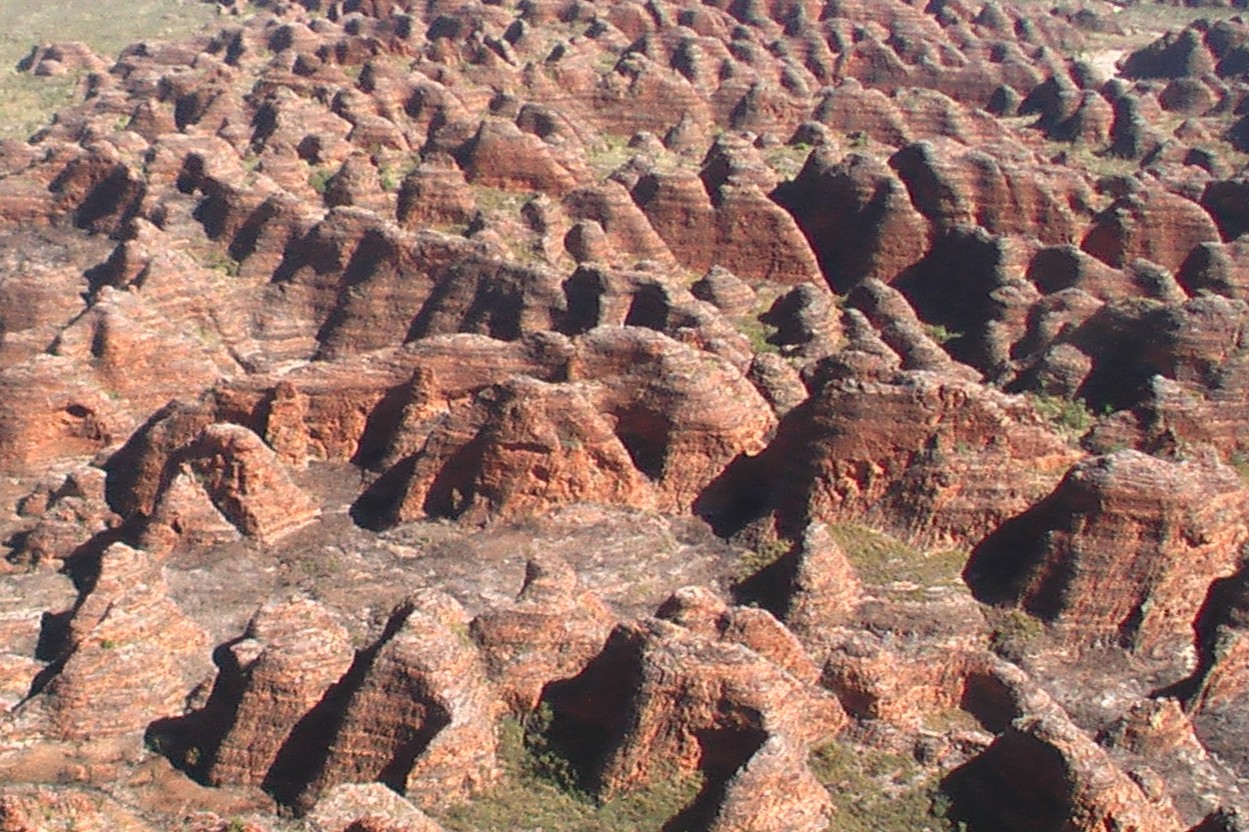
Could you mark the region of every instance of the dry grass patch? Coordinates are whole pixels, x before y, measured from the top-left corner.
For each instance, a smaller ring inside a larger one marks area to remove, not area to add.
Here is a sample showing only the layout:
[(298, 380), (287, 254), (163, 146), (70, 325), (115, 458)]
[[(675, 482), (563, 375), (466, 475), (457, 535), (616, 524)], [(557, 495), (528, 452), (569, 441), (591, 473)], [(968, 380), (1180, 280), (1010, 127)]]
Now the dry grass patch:
[(0, 16), (5, 22), (0, 38), (0, 139), (25, 138), (48, 121), (55, 111), (73, 102), (78, 79), (73, 77), (39, 78), (16, 71), (16, 64), (37, 45), (48, 42), (82, 41), (106, 59), (114, 57), (126, 45), (143, 40), (178, 38), (197, 31), (217, 17), (217, 5), (193, 0), (98, 0), (88, 4), (65, 1), (36, 3), (0, 0)]
[(961, 572), (969, 556), (965, 551), (954, 549), (921, 550), (885, 533), (857, 523), (840, 523), (829, 526), (831, 536), (845, 552), (861, 580), (867, 585), (895, 589), (903, 593), (923, 597), (925, 590), (961, 586)]

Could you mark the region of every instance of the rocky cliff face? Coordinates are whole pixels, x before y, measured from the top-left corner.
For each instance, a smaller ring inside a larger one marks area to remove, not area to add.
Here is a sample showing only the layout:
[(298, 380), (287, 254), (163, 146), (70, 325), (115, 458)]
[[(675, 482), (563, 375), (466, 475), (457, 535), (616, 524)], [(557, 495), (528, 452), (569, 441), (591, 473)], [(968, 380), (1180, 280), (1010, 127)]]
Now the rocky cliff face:
[[(1107, 760), (1103, 751), (1068, 721), (1039, 717), (1025, 727), (1013, 728), (1000, 736), (984, 754), (951, 776), (960, 809), (973, 824), (1004, 824), (1016, 828), (1044, 830), (1061, 828), (1094, 829), (1119, 826), (1145, 830), (1172, 830), (1182, 828), (1172, 808), (1164, 801), (1159, 801)], [(996, 789), (1009, 789), (1017, 797), (1007, 806), (992, 795)], [(1028, 785), (1021, 789), (1013, 779), (1017, 777)]]
[(441, 807), (461, 801), (487, 787), (496, 776), (494, 725), (497, 699), (485, 679), (478, 654), (465, 637), (467, 618), (455, 600), (445, 596), (426, 596), (415, 599), (410, 608), (398, 610), (394, 633), (378, 646), (345, 706), (322, 763), (313, 772), (308, 791), (312, 797), (339, 783), (380, 781), (427, 807)]
[(532, 712), (539, 706), (545, 686), (552, 681), (577, 676), (601, 650), (613, 626), (615, 616), (594, 593), (579, 591), (577, 573), (557, 555), (530, 559), (526, 566), (525, 582), (514, 604), (492, 609), (474, 618), (471, 624), (473, 637), (481, 647), (488, 674), (513, 712), (520, 714)]
[[(1043, 495), (1078, 455), (1023, 400), (1003, 398), (951, 373), (900, 370), (896, 354), (877, 339), (873, 348), (895, 366), (870, 378), (862, 373), (850, 378), (833, 378), (785, 417), (768, 449), (740, 469), (742, 482), (727, 481), (736, 494), (750, 495), (748, 480), (760, 492), (758, 510), (770, 510), (781, 530), (801, 529), (811, 521), (838, 522), (866, 520), (930, 542), (970, 543), (1003, 521), (1012, 505), (1025, 507)], [(847, 374), (835, 364), (867, 359), (854, 343), (827, 360), (827, 372)], [(712, 516), (734, 510), (717, 501), (727, 498), (713, 492), (707, 496), (707, 510)], [(1015, 472), (1003, 480), (1002, 471)]]
[(1244, 488), (1235, 473), (1190, 462), (1166, 462), (1129, 450), (1077, 464), (1050, 497), (1025, 514), (1008, 522), (979, 545), (968, 568), (969, 583), (991, 597), (1004, 598), (1061, 626), (1073, 643), (1117, 643), (1139, 651), (1189, 641), (1208, 586), (1235, 571), (1246, 530), (1243, 521)]
[(353, 656), (347, 632), (322, 606), (303, 599), (294, 599), (286, 603), (265, 605), (252, 619), (243, 638), (230, 646), (229, 658), (218, 679), (214, 693), (220, 700), (206, 705), (206, 716), (226, 729), (213, 748), (204, 749), (205, 778), (211, 783), (263, 784), (280, 758), (298, 754), (299, 724), (349, 669)]
[(59, 671), (45, 689), (52, 733), (68, 739), (87, 739), (142, 731), (153, 717), (179, 714), (192, 688), (203, 680), (206, 634), (171, 603), (158, 566), (150, 554), (116, 543), (101, 554), (98, 575), (89, 591), (83, 593), (69, 618)]

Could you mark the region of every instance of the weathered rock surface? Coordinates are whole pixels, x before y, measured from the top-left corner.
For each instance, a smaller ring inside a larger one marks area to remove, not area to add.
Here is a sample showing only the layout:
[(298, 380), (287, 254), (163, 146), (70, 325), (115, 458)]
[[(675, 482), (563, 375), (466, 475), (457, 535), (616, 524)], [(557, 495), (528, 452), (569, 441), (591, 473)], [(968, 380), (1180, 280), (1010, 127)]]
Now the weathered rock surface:
[(779, 569), (791, 573), (782, 617), (788, 627), (801, 637), (814, 638), (820, 633), (844, 622), (858, 601), (861, 587), (858, 577), (845, 553), (831, 537), (823, 524), (814, 523), (804, 531), (799, 543), (780, 560)]
[(759, 832), (781, 829), (818, 831), (826, 828), (833, 810), (827, 792), (809, 771), (801, 746), (795, 747), (782, 735), (774, 735), (765, 741), (740, 770), (729, 781), (722, 801), (708, 829), (717, 832), (732, 830)]
[[(994, 394), (977, 384), (937, 373), (911, 371), (869, 380), (863, 377), (832, 381), (784, 417), (775, 439), (756, 461), (743, 465), (740, 476), (764, 483), (750, 509), (774, 511), (780, 529), (794, 534), (811, 522), (866, 521), (894, 528), (902, 534), (924, 540), (970, 543), (1009, 517), (1009, 506), (1026, 507), (1049, 490), (1077, 455), (1023, 401)], [(706, 496), (705, 509), (713, 517), (730, 510), (713, 491)], [(1017, 472), (1003, 479), (1004, 468)]]
[(1209, 584), (1234, 572), (1246, 533), (1243, 516), (1246, 493), (1238, 477), (1228, 469), (1194, 462), (1165, 461), (1130, 450), (1077, 463), (1051, 495), (986, 538), (977, 548), (967, 569), (968, 582), (987, 600), (1015, 604), (1059, 626), (1072, 645), (1117, 644), (1144, 652), (1188, 641)]
[(823, 271), (835, 289), (845, 292), (863, 278), (874, 278), (889, 282), (906, 268), (921, 259), (928, 246), (928, 227), (923, 217), (910, 202), (905, 187), (883, 163), (868, 155), (852, 154), (839, 161), (832, 153), (818, 150), (810, 156), (798, 177), (779, 193), (786, 206), (795, 216), (813, 245)]
[(75, 469), (64, 475), (50, 474), (17, 504), (18, 514), (32, 525), (15, 533), (8, 542), (11, 548), (8, 558), (11, 562), (43, 567), (56, 566), (86, 553), (107, 539), (110, 532), (119, 525), (121, 518), (111, 511), (105, 498), (105, 473), (98, 468), (89, 466)]
[(43, 832), (50, 818), (58, 822), (73, 823), (73, 828), (89, 832), (104, 832), (111, 829), (120, 832), (152, 832), (153, 827), (114, 800), (85, 789), (58, 790), (10, 786), (0, 792), (0, 828), (8, 832)]
[(1097, 222), (1085, 235), (1081, 244), (1084, 250), (1111, 266), (1121, 267), (1138, 258), (1147, 259), (1173, 271), (1178, 270), (1193, 249), (1202, 243), (1219, 241), (1219, 230), (1211, 217), (1198, 205), (1174, 194), (1146, 192), (1122, 197), (1099, 216)]
[(280, 758), (310, 753), (311, 749), (298, 747), (301, 740), (307, 745), (309, 739), (295, 734), (300, 724), (348, 670), (354, 657), (347, 631), (321, 606), (303, 598), (265, 605), (252, 619), (243, 638), (230, 645), (227, 663), (219, 675), (214, 695), (230, 701), (209, 702), (205, 715), (211, 720), (224, 718), (227, 710), (231, 722), (212, 748), (201, 748), (206, 779), (213, 784), (261, 785)]
[(193, 688), (205, 679), (208, 650), (207, 635), (168, 599), (161, 569), (150, 554), (116, 542), (100, 555), (99, 572), (91, 587), (84, 591), (70, 616), (58, 669), (43, 693), (51, 735), (70, 740), (99, 740), (122, 735), (141, 734), (153, 719), (181, 715)]
[(347, 784), (333, 788), (320, 799), (307, 818), (315, 832), (347, 832), (347, 830), (366, 829), (372, 832), (439, 832), (443, 828), (429, 818), (411, 803), (381, 784), (374, 783), (362, 785)]
[(433, 431), (411, 463), (411, 476), (392, 515), (399, 522), (423, 516), (451, 516), (473, 522), (538, 513), (566, 503), (589, 501), (648, 507), (656, 502), (652, 489), (632, 462), (627, 450), (593, 402), (596, 393), (569, 385), (557, 386), (521, 377), (483, 392)]
[(497, 686), (501, 695), (515, 713), (528, 713), (537, 708), (546, 684), (575, 676), (600, 652), (614, 624), (614, 617), (602, 602), (590, 592), (578, 592), (576, 573), (556, 555), (530, 559), (526, 567), (525, 583), (514, 604), (491, 610), (474, 618), (471, 624), (472, 635), (481, 648), (488, 675)]
[(694, 586), (681, 588), (660, 606), (658, 616), (706, 637), (745, 646), (787, 671), (801, 681), (812, 684), (818, 676), (818, 669), (796, 637), (777, 619), (765, 610), (747, 606), (729, 606), (708, 589)]
[(160, 411), (110, 462), (109, 496), (113, 505), (126, 516), (137, 516), (146, 522), (145, 543), (162, 550), (171, 546), (181, 537), (210, 541), (238, 533), (268, 544), (313, 521), (320, 513), (319, 507), (293, 483), (280, 458), (259, 436), (239, 424), (213, 423), (211, 411), (207, 405), (174, 403)]
[[(974, 823), (1004, 824), (1012, 828), (1045, 830), (1062, 828), (1092, 830), (1115, 826), (1145, 830), (1176, 830), (1182, 827), (1170, 804), (1152, 798), (1109, 759), (1104, 751), (1062, 715), (1050, 713), (1021, 720), (996, 739), (984, 753), (950, 776), (946, 782), (955, 796), (955, 814)], [(1001, 800), (1003, 794), (1011, 795), (1009, 800)]]
[(452, 805), (489, 786), (497, 777), (495, 724), (498, 700), (485, 675), (478, 652), (467, 638), (467, 617), (458, 603), (446, 596), (429, 593), (414, 598), (410, 608), (398, 611), (395, 629), (377, 648), (347, 704), (324, 759), (311, 782), (306, 796), (314, 797), (339, 784), (379, 781), (426, 808)]
[[(587, 673), (580, 684), (575, 679), (565, 691), (553, 693), (556, 709), (579, 715), (581, 696), (608, 697), (622, 707), (596, 711), (595, 721), (606, 719), (612, 737), (597, 780), (607, 792), (644, 785), (658, 776), (654, 761), (660, 760), (682, 772), (700, 769), (717, 778), (729, 777), (755, 755), (770, 736), (779, 735), (801, 747), (833, 736), (845, 723), (844, 713), (833, 697), (801, 681), (752, 650), (727, 639), (712, 638), (665, 621), (646, 619), (618, 626), (612, 634), (598, 665), (629, 680), (627, 688), (597, 689), (596, 683), (611, 683)], [(796, 791), (784, 795), (787, 801), (810, 796), (799, 781)]]

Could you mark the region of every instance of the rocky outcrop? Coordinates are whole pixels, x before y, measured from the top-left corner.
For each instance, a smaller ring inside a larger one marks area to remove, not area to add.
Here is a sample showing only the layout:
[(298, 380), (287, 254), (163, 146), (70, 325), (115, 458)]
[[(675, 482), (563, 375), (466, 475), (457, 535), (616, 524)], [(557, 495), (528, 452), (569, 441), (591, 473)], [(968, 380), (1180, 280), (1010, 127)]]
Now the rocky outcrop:
[(329, 206), (357, 206), (388, 214), (393, 198), (383, 189), (378, 170), (370, 159), (361, 154), (351, 156), (341, 165), (336, 173), (327, 180), (323, 200)]
[[(279, 457), (254, 433), (243, 426), (219, 423), (205, 426), (189, 441), (180, 442), (184, 436), (183, 427), (192, 429), (207, 416), (201, 411), (174, 411), (145, 433), (146, 443), (133, 445), (133, 455), (138, 457), (138, 469), (120, 469), (117, 479), (137, 476), (118, 500), (121, 508), (132, 505), (148, 518), (144, 541), (159, 549), (166, 549), (182, 538), (212, 540), (238, 533), (269, 544), (316, 519), (321, 509), (292, 482)], [(150, 501), (151, 510), (143, 511), (142, 503)]]
[(537, 709), (546, 684), (577, 676), (601, 650), (614, 624), (614, 616), (592, 592), (578, 592), (577, 576), (570, 566), (555, 555), (530, 559), (526, 566), (525, 583), (514, 604), (489, 610), (473, 619), (470, 632), (481, 649), (487, 673), (512, 711), (520, 715)]
[(818, 277), (819, 269), (809, 246), (789, 214), (769, 200), (756, 185), (735, 185), (730, 179), (716, 189), (711, 195), (717, 210), (715, 223), (719, 252), (715, 263), (746, 277), (792, 285), (808, 282)]
[(795, 288), (778, 297), (757, 320), (766, 326), (773, 327), (777, 330), (766, 338), (766, 342), (777, 345), (784, 354), (798, 356), (809, 360), (824, 358), (843, 346), (844, 324), (834, 296), (823, 288), (811, 283)]
[(798, 543), (780, 560), (779, 570), (792, 571), (782, 617), (788, 627), (801, 637), (813, 639), (830, 628), (844, 623), (859, 600), (860, 582), (846, 554), (835, 542), (823, 524), (815, 523), (806, 529)]
[(49, 787), (24, 787), (10, 784), (0, 794), (0, 828), (8, 832), (41, 832), (46, 829), (49, 818), (63, 819), (86, 832), (113, 830), (120, 832), (152, 832), (155, 828), (143, 820), (138, 814), (109, 797), (103, 796), (91, 790), (78, 788), (66, 790)]
[[(1139, 291), (1122, 271), (1113, 268), (1073, 245), (1045, 247), (1035, 254), (1028, 266), (1027, 278), (1046, 296), (1072, 289), (1078, 290), (1103, 301), (1136, 295)], [(1039, 307), (1034, 314), (1043, 314)]]
[(1024, 830), (1095, 830), (1113, 827), (1143, 830), (1179, 830), (1183, 827), (1167, 799), (1154, 799), (1108, 758), (1107, 753), (1060, 713), (1046, 713), (1018, 720), (983, 753), (947, 777), (943, 784), (954, 797), (953, 816), (975, 824), (988, 824)]
[(845, 292), (865, 277), (890, 282), (902, 271), (922, 257), (928, 246), (928, 227), (926, 221), (911, 203), (904, 185), (884, 164), (867, 155), (852, 154), (839, 161), (831, 152), (818, 149), (809, 157), (798, 178), (778, 190), (778, 197), (793, 214), (812, 245), (824, 274), (834, 289)]
[(470, 183), (509, 190), (538, 191), (561, 197), (575, 188), (577, 183), (573, 175), (556, 161), (550, 150), (537, 136), (523, 132), (513, 124), (501, 121), (488, 120), (482, 122), (477, 134), (467, 145), (465, 164), (466, 177)]
[(411, 464), (411, 475), (391, 515), (398, 522), (422, 516), (451, 516), (474, 522), (539, 513), (570, 502), (594, 501), (643, 507), (654, 504), (653, 490), (634, 466), (626, 449), (594, 403), (595, 392), (568, 385), (555, 386), (520, 377), (479, 394), (471, 404), (454, 413), (431, 434)]
[(706, 301), (728, 315), (738, 315), (747, 313), (753, 310), (757, 301), (756, 294), (745, 281), (722, 267), (713, 267), (689, 288), (691, 293), (700, 300)]
[(1194, 28), (1187, 28), (1167, 34), (1162, 38), (1132, 53), (1124, 59), (1122, 74), (1131, 78), (1166, 78), (1199, 77), (1215, 70), (1215, 59), (1205, 44), (1202, 32)]
[(33, 360), (0, 370), (0, 388), (4, 393), (0, 407), (0, 461), (10, 470), (36, 476), (59, 462), (76, 458), (91, 457), (114, 441), (114, 434), (127, 421), (104, 392), (81, 372), (70, 369), (70, 360), (42, 354)]
[(1206, 293), (1180, 304), (1164, 304), (1151, 300), (1116, 301), (1101, 306), (1081, 293), (1060, 292), (1047, 299), (1021, 347), (1019, 388), (1050, 389), (1055, 393), (1083, 398), (1092, 410), (1130, 409), (1092, 430), (1090, 447), (1105, 450), (1126, 445), (1164, 454), (1174, 454), (1178, 444), (1215, 446), (1228, 459), (1237, 454), (1241, 406), (1237, 404), (1242, 351), (1235, 345), (1246, 314), (1240, 302)]
[(1235, 178), (1211, 182), (1206, 188), (1202, 195), (1201, 203), (1217, 222), (1225, 240), (1232, 241), (1242, 237), (1249, 228), (1249, 218), (1244, 209), (1244, 196), (1249, 184), (1244, 178)]
[(207, 670), (208, 636), (169, 599), (161, 570), (150, 554), (116, 542), (100, 556), (99, 574), (72, 610), (58, 671), (44, 690), (50, 735), (71, 740), (101, 740), (112, 737), (141, 734), (152, 720), (181, 715), (192, 689), (204, 680)]
[(308, 820), (314, 832), (348, 832), (352, 830), (368, 830), (372, 832), (440, 832), (442, 827), (409, 802), (381, 784), (372, 783), (363, 785), (349, 784), (333, 788), (320, 799), (308, 816)]
[(796, 285), (816, 278), (819, 269), (805, 239), (791, 216), (769, 199), (759, 180), (759, 170), (767, 170), (758, 160), (744, 159), (741, 149), (717, 152), (720, 146), (712, 146), (699, 177), (688, 171), (652, 172), (640, 178), (631, 194), (682, 266), (699, 272), (718, 265), (747, 280), (765, 280)]
[(224, 733), (210, 747), (200, 746), (206, 780), (216, 785), (228, 784), (259, 785), (265, 783), (279, 757), (307, 755), (312, 749), (297, 747), (302, 738), (295, 733), (304, 719), (348, 670), (354, 657), (348, 633), (320, 604), (303, 598), (266, 605), (255, 614), (242, 638), (230, 644), (227, 662), (220, 672), (215, 694), (204, 715), (209, 719), (231, 719)]
[[(930, 372), (886, 372), (879, 379), (849, 378), (830, 382), (784, 418), (772, 443), (757, 459), (730, 473), (703, 497), (702, 509), (714, 518), (730, 508), (774, 512), (779, 529), (796, 534), (812, 522), (864, 521), (889, 527), (914, 539), (967, 544), (993, 529), (1011, 514), (1009, 505), (1020, 511), (1048, 492), (1078, 455), (1021, 400), (994, 394), (972, 382)], [(1017, 472), (1003, 478), (1004, 469)], [(749, 481), (761, 484), (750, 490)]]
[(199, 403), (173, 401), (152, 415), (147, 424), (134, 434), (105, 467), (108, 475), (106, 491), (111, 507), (124, 517), (135, 513), (150, 515), (154, 510), (166, 469), (170, 466), (177, 450), (193, 442), (200, 433), (214, 421), (210, 408)]
[(1150, 699), (1136, 704), (1100, 738), (1101, 744), (1110, 749), (1126, 750), (1153, 760), (1175, 757), (1190, 765), (1195, 761), (1206, 757), (1207, 753), (1194, 733), (1192, 722), (1176, 699)]
[[(598, 711), (595, 720), (608, 719), (612, 736), (598, 779), (608, 793), (649, 783), (658, 775), (655, 760), (682, 772), (701, 769), (717, 779), (729, 777), (756, 755), (771, 736), (779, 735), (800, 748), (833, 735), (844, 723), (844, 714), (834, 698), (800, 681), (750, 649), (731, 641), (714, 639), (663, 620), (641, 620), (616, 627), (596, 667), (605, 673), (624, 673), (631, 683), (625, 688), (596, 690), (600, 683), (611, 684), (606, 677), (589, 674), (552, 694), (557, 713), (579, 714), (583, 695), (604, 696), (621, 703), (621, 710)], [(811, 796), (800, 780), (796, 788), (776, 797), (788, 802)]]
[(828, 793), (806, 766), (805, 754), (801, 746), (795, 746), (780, 734), (768, 738), (727, 784), (724, 796), (708, 829), (712, 832), (726, 832), (740, 830), (744, 832), (770, 832), (783, 829), (798, 832), (816, 832), (826, 828), (833, 812)]
[(1050, 496), (990, 534), (976, 549), (965, 573), (969, 583), (985, 600), (1014, 604), (1057, 625), (1071, 645), (1116, 644), (1146, 652), (1187, 642), (1210, 583), (1234, 572), (1247, 531), (1242, 518), (1247, 493), (1235, 473), (1218, 465), (1161, 460), (1133, 451), (1123, 451), (1078, 463)]
[[(207, 427), (186, 452), (186, 462), (212, 502), (244, 535), (254, 537), (263, 543), (271, 542), (312, 521), (320, 514), (319, 508), (290, 480), (277, 457), (254, 433), (240, 426), (218, 424)], [(158, 502), (156, 511), (159, 518), (163, 506)]]
[[(674, 256), (641, 209), (631, 198), (624, 185), (610, 179), (603, 184), (579, 188), (564, 199), (563, 206), (569, 217), (579, 224), (572, 230), (583, 229), (596, 238), (601, 231), (601, 242), (584, 241), (581, 247), (571, 246), (568, 251), (577, 261), (602, 260), (619, 265), (645, 260), (651, 260), (666, 265), (674, 264)], [(565, 245), (576, 237), (570, 232)]]
[(774, 417), (755, 387), (727, 362), (681, 345), (647, 330), (603, 328), (589, 333), (577, 344), (577, 352), (568, 369), (570, 380), (594, 379), (604, 386), (603, 409), (615, 419), (615, 430), (638, 468), (655, 486), (660, 509), (680, 510), (691, 505), (700, 491), (738, 455), (758, 452), (774, 424)]
[(468, 621), (462, 607), (450, 597), (432, 592), (417, 596), (408, 608), (400, 611), (392, 631), (381, 643), (346, 705), (325, 757), (313, 777), (303, 800), (316, 799), (338, 784), (379, 781), (426, 808), (450, 806), (489, 786), (497, 776), (495, 722), (498, 700), (486, 678), (478, 652), (466, 637)]
[(19, 515), (32, 524), (15, 534), (10, 540), (11, 551), (8, 558), (11, 562), (43, 567), (56, 566), (85, 553), (93, 543), (106, 539), (109, 532), (120, 524), (121, 518), (111, 511), (105, 498), (105, 473), (97, 467), (82, 467), (63, 475), (51, 475), (40, 482), (32, 492), (24, 497), (17, 506)]
[(811, 683), (817, 679), (819, 671), (795, 636), (768, 611), (748, 606), (730, 606), (705, 587), (690, 586), (679, 589), (660, 606), (657, 615), (705, 637), (747, 647), (787, 671), (800, 681)]
[(1196, 204), (1178, 195), (1161, 192), (1150, 191), (1122, 197), (1100, 215), (1096, 223), (1085, 235), (1081, 245), (1084, 250), (1111, 266), (1121, 267), (1138, 258), (1147, 259), (1173, 271), (1178, 270), (1195, 247), (1202, 243), (1220, 240), (1218, 229), (1209, 215)]
[[(311, 460), (377, 464), (378, 459), (409, 455), (420, 447), (430, 419), (477, 392), (519, 374), (550, 382), (563, 375), (573, 349), (567, 340), (556, 334), (541, 332), (510, 343), (479, 335), (429, 336), (402, 348), (331, 362), (314, 362), (281, 372), (259, 373), (221, 383), (212, 393), (221, 418), (257, 427), (284, 457), (301, 468)], [(141, 431), (133, 441), (136, 452), (146, 442)], [(128, 480), (119, 480), (119, 492), (131, 487)]]
[(1065, 192), (1073, 189), (1071, 184), (1043, 169), (1028, 169), (1026, 155), (1012, 153), (1009, 147), (993, 147), (975, 151), (966, 151), (950, 142), (926, 141), (909, 145), (890, 158), (889, 164), (905, 184), (913, 204), (931, 222), (936, 236), (957, 226), (975, 224), (994, 234), (1028, 234), (1049, 243), (1071, 242), (1077, 227), (1071, 207), (1074, 202)]
[(974, 370), (953, 360), (939, 342), (957, 340), (959, 336), (933, 326), (924, 326), (901, 292), (873, 279), (864, 281), (846, 297), (846, 305), (859, 310), (879, 334), (881, 339), (900, 358), (902, 370), (938, 371), (975, 380), (981, 378)]
[(719, 255), (715, 236), (706, 232), (715, 225), (716, 211), (700, 177), (693, 171), (676, 170), (671, 172), (653, 171), (638, 179), (630, 195), (646, 215), (651, 225), (667, 245), (681, 265), (694, 271), (704, 271), (716, 263)]
[(690, 504), (697, 492), (737, 454), (756, 450), (771, 424), (770, 410), (756, 407), (763, 401), (752, 385), (727, 363), (644, 329), (603, 327), (577, 341), (565, 384), (554, 385), (520, 377), (482, 392), (435, 427), (410, 459), (392, 470), (392, 477), (404, 477), (387, 517), (392, 523), (427, 515), (460, 517), (474, 522), (535, 512), (576, 501), (598, 501), (627, 505), (677, 508)]
[(1212, 582), (1200, 615), (1195, 623), (1198, 653), (1198, 665), (1190, 680), (1189, 699), (1191, 709), (1195, 712), (1226, 710), (1239, 707), (1249, 690), (1246, 684), (1246, 672), (1249, 667), (1249, 646), (1244, 637), (1247, 604), (1246, 585), (1246, 570), (1242, 567), (1232, 575)]
[(476, 200), (462, 172), (450, 157), (426, 158), (423, 163), (405, 177), (399, 190), (396, 216), (400, 225), (406, 228), (466, 224), (474, 217)]
[(846, 717), (834, 698), (813, 685), (818, 671), (794, 636), (762, 609), (729, 606), (710, 589), (687, 586), (660, 606), (666, 620), (643, 618), (616, 626), (602, 652), (576, 677), (550, 685), (544, 698), (553, 708), (555, 729), (604, 738), (603, 745), (583, 749), (584, 781), (608, 795), (654, 784), (657, 778), (701, 770), (708, 779), (712, 829), (822, 828), (831, 812), (828, 798), (805, 765), (810, 745), (828, 739), (844, 725)]
[[(840, 630), (827, 631), (822, 642), (825, 653), (821, 684), (836, 694), (850, 715), (869, 724), (884, 724), (906, 732), (924, 731), (937, 714), (958, 714), (996, 734), (1025, 712), (1027, 698), (1032, 687), (1021, 671), (984, 650), (975, 614), (964, 604), (948, 603), (943, 611), (959, 623), (938, 622), (911, 607), (882, 608), (874, 613), (880, 622), (891, 622), (894, 631), (884, 636)], [(889, 636), (914, 635), (924, 631), (926, 644), (899, 644)]]
[(64, 41), (66, 42), (46, 43), (34, 48), (18, 65), (19, 71), (29, 71), (36, 76), (49, 77), (94, 70), (99, 71), (107, 68), (107, 61), (99, 56), (86, 44), (79, 41)]

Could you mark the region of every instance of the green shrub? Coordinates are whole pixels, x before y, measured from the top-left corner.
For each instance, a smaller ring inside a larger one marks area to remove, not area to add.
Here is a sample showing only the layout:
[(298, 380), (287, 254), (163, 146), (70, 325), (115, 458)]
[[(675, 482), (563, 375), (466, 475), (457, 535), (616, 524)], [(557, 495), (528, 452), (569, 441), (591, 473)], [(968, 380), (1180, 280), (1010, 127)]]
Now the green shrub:
[(236, 277), (240, 274), (241, 263), (226, 252), (210, 251), (203, 258), (201, 262), (204, 267), (220, 273), (229, 277)]
[(784, 145), (768, 149), (764, 155), (765, 162), (777, 173), (788, 178), (792, 178), (800, 172), (812, 150), (812, 146), (804, 143), (798, 143), (791, 145)]
[(739, 579), (745, 579), (757, 573), (775, 562), (789, 551), (791, 547), (788, 541), (780, 539), (774, 539), (761, 542), (745, 553), (740, 560), (736, 571)]
[(1078, 438), (1088, 431), (1094, 420), (1093, 414), (1082, 399), (1069, 399), (1058, 396), (1042, 394), (1029, 394), (1034, 410), (1070, 438)]
[(963, 337), (963, 333), (949, 330), (945, 325), (939, 324), (924, 324), (923, 328), (928, 337), (937, 343), (943, 345), (953, 340)]
[(857, 523), (838, 523), (829, 526), (830, 535), (844, 551), (859, 577), (865, 584), (878, 586), (896, 583), (915, 585), (919, 589), (909, 594), (922, 597), (924, 588), (958, 585), (968, 556), (965, 551), (954, 549), (921, 550), (885, 533)]
[(437, 820), (450, 832), (641, 832), (660, 829), (695, 800), (705, 783), (699, 774), (658, 774), (649, 786), (601, 801), (581, 788), (579, 774), (551, 737), (554, 715), (545, 705), (522, 720), (504, 719), (499, 728), (499, 757), (504, 773), (501, 783), (465, 804), (443, 813)]
[(474, 198), (477, 208), (484, 212), (502, 212), (510, 214), (518, 212), (526, 203), (536, 198), (537, 194), (533, 192), (519, 192), (483, 185), (473, 185)]
[(395, 169), (388, 167), (383, 167), (379, 172), (379, 184), (382, 190), (389, 192), (393, 192), (397, 190), (401, 182), (401, 177)]
[(637, 152), (628, 146), (629, 137), (604, 132), (599, 134), (595, 140), (587, 146), (587, 161), (591, 168), (601, 177), (606, 177), (630, 160)]
[(935, 775), (924, 771), (911, 759), (898, 754), (835, 742), (813, 750), (809, 762), (811, 770), (828, 791), (837, 811), (829, 827), (830, 832), (911, 832), (927, 829), (936, 832), (955, 830), (956, 826), (944, 816), (950, 802), (941, 791)]
[(1242, 450), (1234, 452), (1228, 459), (1228, 464), (1238, 473), (1245, 484), (1249, 486), (1249, 453)]
[(379, 168), (379, 185), (384, 191), (391, 192), (397, 191), (405, 178), (419, 167), (419, 159), (406, 159), (397, 161), (382, 163)]
[(752, 316), (745, 316), (736, 320), (736, 329), (749, 340), (753, 353), (780, 353), (780, 347), (767, 340), (777, 333), (776, 327), (766, 324)]
[(548, 782), (564, 792), (579, 797), (584, 797), (578, 772), (574, 764), (563, 752), (553, 736), (554, 713), (549, 704), (543, 702), (539, 708), (527, 715), (522, 724), (522, 745), (524, 753), (519, 759), (520, 766), (531, 776)]
[(1045, 634), (1045, 627), (1042, 621), (1018, 609), (996, 610), (990, 616), (993, 627), (990, 636), (990, 649), (1010, 661), (1019, 662), (1034, 649), (1035, 643)]
[(329, 182), (337, 172), (337, 170), (329, 167), (318, 167), (313, 169), (309, 175), (308, 182), (311, 187), (320, 195), (324, 195), (327, 191)]

